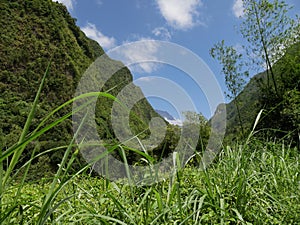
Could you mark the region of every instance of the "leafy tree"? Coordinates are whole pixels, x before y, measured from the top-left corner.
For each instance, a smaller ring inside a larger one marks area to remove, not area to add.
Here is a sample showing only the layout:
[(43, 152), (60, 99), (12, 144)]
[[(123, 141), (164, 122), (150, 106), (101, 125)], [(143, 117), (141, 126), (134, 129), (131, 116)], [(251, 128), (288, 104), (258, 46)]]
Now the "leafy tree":
[[(288, 14), (291, 7), (283, 1), (273, 0), (243, 0), (244, 10), (244, 18), (240, 30), (244, 38), (248, 41), (247, 52), (250, 58), (250, 63), (260, 68), (263, 66), (266, 70), (266, 74), (267, 80), (262, 82), (261, 89), (260, 104), (266, 111), (263, 121), (260, 123), (258, 128), (271, 128), (261, 133), (276, 137), (283, 138), (290, 135), (296, 128), (295, 123), (297, 120), (297, 112), (294, 107), (286, 113), (286, 106), (287, 102), (294, 102), (293, 106), (297, 105), (296, 95), (293, 90), (299, 91), (299, 85), (297, 84), (299, 80), (299, 60), (297, 54), (290, 54), (289, 51), (299, 45), (299, 18), (293, 19)], [(273, 85), (269, 85), (272, 81)]]
[(287, 91), (285, 95), (284, 96), (284, 108), (282, 113), (288, 117), (292, 118), (291, 119), (292, 124), (297, 131), (298, 136), (299, 135), (300, 129), (300, 92), (299, 90), (293, 89), (294, 90)]
[(191, 111), (185, 111), (187, 112), (183, 112), (185, 119), (183, 123), (183, 129), (182, 127), (183, 132), (187, 132), (182, 134), (183, 137), (192, 139), (192, 141), (197, 141), (196, 150), (202, 153), (205, 149), (210, 135), (210, 130), (209, 126), (208, 121), (201, 113), (199, 114), (195, 112)]
[(270, 130), (268, 130), (269, 135), (281, 138), (285, 138), (287, 137), (295, 143), (299, 142), (299, 125), (300, 123), (299, 118), (300, 100), (299, 102), (300, 84), (300, 56), (299, 58), (300, 42), (298, 44), (287, 50), (286, 55), (279, 60), (274, 66), (274, 70), (276, 75), (279, 91), (280, 89), (281, 95), (276, 97), (265, 90), (264, 94), (261, 97), (261, 102), (266, 110), (265, 118), (261, 121), (260, 128), (273, 128)]
[(296, 24), (294, 20), (287, 15), (290, 8), (284, 1), (273, 0), (275, 1), (263, 0), (243, 0), (244, 11), (243, 20), (240, 30), (244, 38), (248, 41), (247, 52), (252, 62), (252, 65), (256, 65), (259, 68), (266, 68), (268, 81), (267, 83), (267, 87), (270, 91), (270, 76), (273, 83), (276, 95), (279, 95), (279, 91), (277, 85), (273, 68), (274, 63), (280, 59), (284, 54), (285, 49), (295, 43), (295, 32)]
[(151, 154), (155, 157), (158, 161), (165, 157), (166, 157), (172, 152), (175, 150), (179, 143), (181, 128), (178, 126), (170, 124), (168, 124), (167, 127), (164, 139), (158, 146), (159, 147), (154, 148)]
[(242, 121), (238, 97), (239, 94), (242, 90), (246, 82), (245, 79), (249, 75), (247, 71), (244, 72), (243, 69), (244, 64), (241, 59), (242, 59), (242, 54), (238, 53), (234, 47), (225, 45), (224, 40), (214, 45), (210, 52), (211, 56), (216, 59), (221, 63), (222, 67), (222, 72), (225, 76), (225, 81), (228, 91), (229, 92), (224, 92), (229, 99), (233, 100), (237, 110), (240, 125), (243, 136), (244, 134), (244, 130)]
[[(248, 44), (244, 47), (249, 59), (244, 65), (250, 70), (254, 68), (258, 70), (265, 69), (266, 71), (255, 76), (250, 85), (246, 85), (249, 90), (237, 94), (234, 98), (234, 105), (236, 100), (240, 98), (242, 107), (237, 107), (237, 112), (232, 112), (227, 116), (231, 118), (231, 122), (235, 120), (234, 118), (238, 117), (241, 123), (241, 115), (249, 114), (248, 106), (241, 101), (249, 101), (244, 99), (251, 97), (251, 101), (253, 111), (250, 114), (256, 115), (258, 109), (265, 108), (265, 113), (257, 128), (261, 130), (262, 138), (265, 135), (283, 138), (290, 135), (291, 132), (297, 131), (297, 109), (298, 105), (297, 94), (299, 90), (299, 85), (300, 75), (299, 71), (300, 21), (298, 16), (296, 19), (289, 17), (288, 13), (291, 8), (284, 1), (272, 0), (242, 0), (244, 9), (244, 13), (241, 19), (240, 33), (247, 40)], [(234, 71), (238, 75), (242, 67), (241, 58), (234, 53), (230, 47), (224, 46), (224, 41), (215, 45), (211, 51), (211, 55), (218, 59), (223, 65), (223, 73), (229, 74)], [(248, 119), (254, 120), (253, 116), (247, 115)], [(234, 81), (240, 76), (231, 77)], [(257, 97), (249, 96), (248, 91)], [(248, 130), (251, 125), (247, 124)], [(235, 129), (230, 128), (232, 132)], [(252, 84), (257, 81), (256, 85)], [(288, 103), (290, 107), (286, 107)], [(236, 116), (231, 114), (238, 114)]]

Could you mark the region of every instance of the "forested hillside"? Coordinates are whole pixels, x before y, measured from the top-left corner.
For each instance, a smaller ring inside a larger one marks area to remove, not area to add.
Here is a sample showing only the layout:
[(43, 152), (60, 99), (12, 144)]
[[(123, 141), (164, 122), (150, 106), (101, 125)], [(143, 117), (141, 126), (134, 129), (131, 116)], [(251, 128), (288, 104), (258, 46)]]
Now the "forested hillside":
[[(0, 22), (1, 26), (0, 43), (0, 149), (6, 149), (16, 143), (22, 131), (42, 78), (51, 60), (50, 72), (46, 79), (32, 123), (30, 127), (30, 131), (36, 128), (42, 119), (54, 109), (73, 97), (78, 83), (83, 73), (97, 57), (105, 53), (98, 43), (86, 37), (84, 33), (76, 25), (76, 19), (72, 18), (64, 5), (48, 0), (32, 0), (28, 1), (18, 0), (2, 0), (0, 4)], [(40, 151), (68, 144), (73, 135), (71, 119), (68, 119), (61, 124), (55, 127), (39, 138)], [(97, 107), (97, 117), (98, 131), (101, 138), (113, 138), (114, 135), (109, 121), (113, 100), (103, 97), (99, 97)], [(158, 115), (144, 99), (134, 107), (132, 119), (132, 128), (136, 133), (146, 129), (151, 116)], [(132, 81), (132, 76), (128, 68), (123, 68), (109, 79), (102, 91), (106, 91), (115, 96), (123, 87)], [(64, 149), (48, 154), (52, 165), (59, 163), (63, 154)], [(71, 111), (71, 106), (64, 108), (53, 116), (49, 123)], [(26, 148), (23, 159), (29, 158), (33, 147), (37, 143), (36, 141)]]
[[(296, 140), (299, 132), (300, 116), (299, 110), (300, 106), (299, 95), (300, 97), (300, 43), (294, 45), (286, 51), (285, 55), (274, 65), (275, 77), (278, 85), (279, 93), (277, 96), (272, 88), (267, 88), (268, 79), (267, 76), (267, 72), (260, 73), (252, 77), (250, 81), (239, 95), (237, 98), (240, 104), (241, 119), (244, 127), (248, 133), (251, 130), (256, 117), (260, 110), (263, 109), (264, 111), (262, 118), (257, 129), (261, 130), (260, 134), (265, 138), (269, 137), (286, 138), (294, 138)], [(241, 130), (239, 123), (237, 110), (234, 101), (232, 101), (226, 105), (227, 109), (227, 118), (228, 122), (227, 129), (227, 135), (231, 138), (242, 131)]]

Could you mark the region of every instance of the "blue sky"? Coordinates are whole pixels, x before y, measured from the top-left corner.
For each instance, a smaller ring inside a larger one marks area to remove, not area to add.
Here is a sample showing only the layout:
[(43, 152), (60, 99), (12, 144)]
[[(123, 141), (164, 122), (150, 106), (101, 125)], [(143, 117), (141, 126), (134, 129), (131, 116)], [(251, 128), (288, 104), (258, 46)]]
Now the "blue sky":
[[(58, 1), (66, 5), (71, 15), (77, 19), (77, 24), (85, 33), (89, 37), (97, 41), (106, 51), (123, 44), (141, 40), (147, 40), (152, 39), (172, 42), (190, 50), (201, 58), (208, 66), (217, 79), (222, 91), (226, 90), (223, 77), (220, 73), (220, 66), (217, 61), (211, 58), (209, 54), (209, 49), (216, 43), (224, 39), (226, 43), (237, 47), (243, 45), (244, 41), (238, 31), (237, 27), (241, 19), (238, 17), (242, 16), (242, 5), (240, 0), (145, 0), (60, 0)], [(155, 80), (152, 76), (159, 76), (174, 82), (182, 88), (190, 97), (195, 106), (196, 111), (201, 113), (208, 118), (213, 114), (217, 104), (209, 106), (209, 101), (199, 86), (183, 72), (171, 66), (163, 65), (141, 64), (140, 68), (136, 67), (130, 67), (135, 79), (140, 79), (135, 83), (143, 88), (157, 88), (164, 89), (164, 86), (159, 79)], [(155, 109), (168, 110), (175, 118), (181, 118), (181, 108), (170, 104), (167, 99), (164, 100), (152, 97), (148, 99)], [(300, 5), (299, 0), (287, 0), (286, 2), (295, 7), (290, 13), (300, 15)], [(141, 52), (132, 53), (137, 58), (141, 56)]]

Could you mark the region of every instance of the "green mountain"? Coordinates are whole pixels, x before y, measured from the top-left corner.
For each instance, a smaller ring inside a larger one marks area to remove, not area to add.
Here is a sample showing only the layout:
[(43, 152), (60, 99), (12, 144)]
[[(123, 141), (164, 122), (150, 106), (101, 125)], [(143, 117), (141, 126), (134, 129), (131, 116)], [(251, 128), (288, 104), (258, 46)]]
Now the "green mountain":
[[(64, 5), (50, 0), (0, 0), (0, 21), (1, 27), (0, 42), (0, 148), (4, 150), (17, 142), (22, 130), (44, 73), (51, 60), (50, 73), (46, 79), (33, 122), (30, 127), (30, 131), (37, 127), (41, 120), (51, 111), (73, 97), (79, 80), (88, 67), (100, 56), (105, 53), (98, 43), (86, 37), (84, 33), (76, 25), (76, 19), (72, 18)], [(40, 151), (68, 144), (73, 135), (71, 117), (39, 138)], [(96, 109), (96, 120), (99, 136), (104, 139), (114, 138), (114, 133), (110, 121), (110, 117), (113, 100), (103, 97), (99, 97)], [(151, 117), (158, 115), (144, 98), (136, 104), (132, 111), (130, 124), (133, 132), (137, 134), (147, 129)], [(102, 90), (115, 96), (128, 84), (132, 82), (132, 76), (129, 70), (124, 67), (113, 75), (106, 83)], [(50, 153), (49, 158), (52, 165), (56, 165), (62, 157), (63, 150)], [(59, 118), (72, 110), (70, 105), (54, 115), (48, 123)], [(29, 157), (32, 148), (37, 141), (29, 146), (24, 155), (23, 160)], [(121, 63), (110, 60), (111, 66)], [(142, 92), (138, 87), (134, 87), (136, 92)], [(143, 132), (142, 137), (147, 136), (149, 132)]]
[[(296, 139), (300, 131), (299, 129), (300, 119), (300, 42), (299, 42), (286, 51), (285, 55), (273, 66), (276, 81), (278, 88), (278, 93), (276, 93), (270, 80), (268, 82), (268, 71), (254, 75), (237, 98), (240, 106), (242, 124), (246, 135), (249, 133), (260, 110), (264, 110), (256, 130), (261, 130), (258, 134), (263, 136), (266, 138), (276, 138), (292, 137)], [(233, 100), (230, 103), (226, 104), (227, 118), (227, 138), (231, 140), (240, 137), (241, 131), (242, 129), (239, 122), (237, 110)]]

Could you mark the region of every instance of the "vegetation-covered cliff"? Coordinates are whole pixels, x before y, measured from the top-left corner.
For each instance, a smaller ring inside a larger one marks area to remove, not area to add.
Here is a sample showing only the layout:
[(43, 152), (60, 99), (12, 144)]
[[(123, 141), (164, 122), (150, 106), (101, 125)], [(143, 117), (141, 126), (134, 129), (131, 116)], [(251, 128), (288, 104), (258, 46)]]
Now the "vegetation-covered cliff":
[[(76, 19), (72, 18), (64, 5), (50, 0), (41, 1), (37, 0), (2, 0), (0, 4), (0, 22), (1, 26), (0, 43), (0, 148), (4, 150), (16, 143), (20, 135), (40, 84), (43, 74), (51, 60), (50, 72), (46, 79), (39, 101), (35, 115), (30, 127), (31, 132), (48, 113), (73, 97), (78, 83), (82, 75), (86, 70), (104, 51), (98, 43), (86, 37), (84, 33), (76, 25)], [(73, 135), (71, 118), (50, 130), (37, 141), (41, 144), (40, 151), (68, 144)], [(103, 97), (99, 97), (96, 111), (97, 117), (98, 131), (101, 138), (110, 138), (114, 137), (110, 122), (110, 116), (113, 100)], [(149, 120), (154, 115), (158, 115), (144, 98), (134, 107), (131, 119), (132, 129), (137, 133), (147, 129)], [(132, 81), (132, 76), (128, 68), (123, 68), (114, 74), (107, 82), (102, 90), (116, 96), (121, 89)], [(63, 154), (63, 150), (53, 152), (49, 156), (52, 165), (59, 163)], [(59, 111), (48, 123), (62, 116), (71, 111), (71, 105)], [(25, 152), (23, 160), (30, 158), (30, 152), (33, 146), (29, 146)], [(141, 90), (136, 87), (137, 91)]]
[[(274, 65), (275, 78), (278, 85), (279, 94), (276, 94), (272, 88), (267, 88), (268, 79), (266, 71), (252, 77), (250, 81), (243, 90), (237, 97), (240, 105), (241, 117), (242, 123), (247, 132), (251, 130), (256, 117), (260, 110), (263, 109), (264, 111), (257, 128), (260, 132), (258, 133), (265, 138), (292, 138), (296, 142), (299, 134), (300, 114), (299, 107), (300, 109), (300, 43), (294, 45), (286, 51), (285, 55)], [(239, 124), (237, 110), (233, 100), (226, 105), (227, 111), (227, 118), (228, 122), (227, 127), (227, 135), (232, 138), (241, 132)]]

